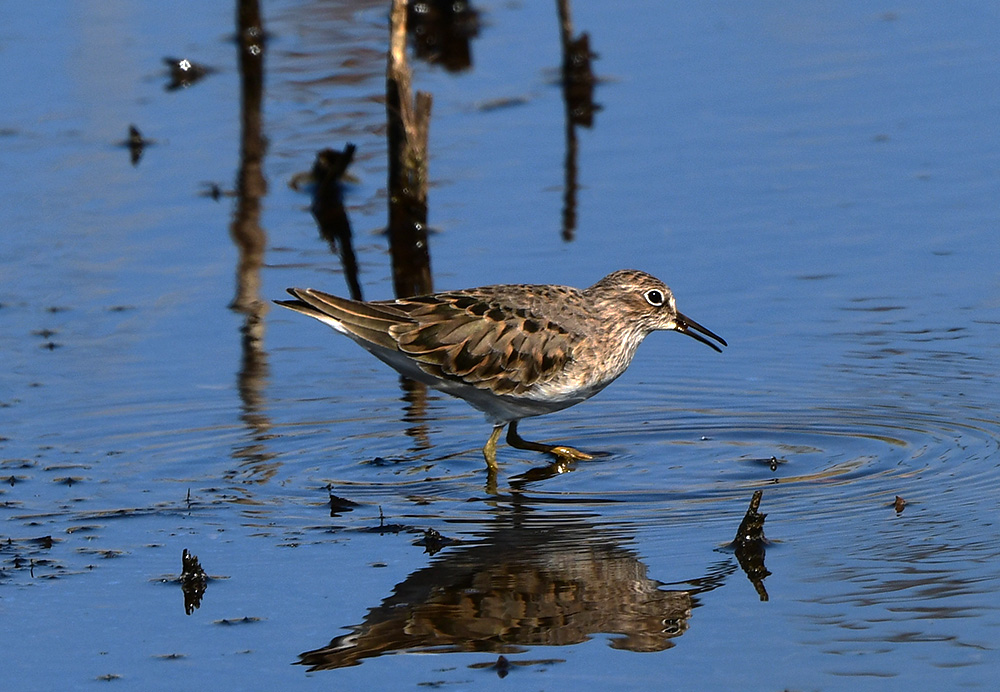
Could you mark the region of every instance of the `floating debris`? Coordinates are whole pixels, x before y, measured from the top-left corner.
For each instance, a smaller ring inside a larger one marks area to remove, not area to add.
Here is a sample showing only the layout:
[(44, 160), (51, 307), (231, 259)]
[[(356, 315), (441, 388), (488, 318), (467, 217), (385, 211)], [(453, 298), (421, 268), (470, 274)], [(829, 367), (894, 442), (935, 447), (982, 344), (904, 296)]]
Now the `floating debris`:
[(200, 607), (201, 600), (207, 588), (208, 576), (201, 566), (197, 556), (193, 555), (185, 548), (182, 553), (182, 572), (180, 580), (184, 597), (185, 611), (187, 615), (191, 615), (194, 611)]
[(360, 463), (380, 467), (393, 466), (396, 462), (393, 460), (386, 459), (380, 456), (376, 456), (370, 460), (360, 462)]
[(209, 74), (215, 72), (214, 68), (199, 64), (185, 58), (179, 59), (166, 56), (162, 61), (167, 65), (170, 79), (165, 88), (168, 91), (174, 91), (182, 88), (186, 88), (192, 85)]
[(762, 496), (762, 490), (756, 490), (753, 495), (747, 511), (739, 527), (735, 538), (731, 545), (734, 550), (737, 560), (758, 593), (761, 601), (769, 600), (763, 581), (770, 573), (764, 565), (765, 549), (767, 541), (763, 533), (764, 522), (767, 515), (758, 512)]
[(127, 554), (125, 551), (116, 549), (102, 549), (81, 547), (75, 549), (75, 553), (83, 555), (91, 555), (96, 556), (102, 559), (111, 559), (120, 557)]
[(403, 532), (409, 532), (414, 530), (413, 527), (407, 525), (394, 523), (386, 523), (384, 514), (380, 505), (379, 508), (379, 526), (361, 529), (361, 532), (368, 533), (378, 533), (379, 535), (392, 534), (397, 534)]
[(413, 545), (423, 546), (426, 554), (434, 555), (443, 548), (461, 542), (455, 539), (444, 536), (432, 528), (426, 529), (422, 537), (414, 542)]
[(262, 621), (262, 618), (257, 617), (245, 616), (246, 617), (233, 619), (226, 618), (214, 621), (213, 624), (227, 626), (246, 624), (254, 624)]
[(486, 662), (471, 664), (467, 667), (471, 669), (483, 669), (495, 671), (500, 679), (505, 678), (514, 667), (547, 666), (555, 664), (564, 663), (565, 659), (554, 658), (550, 659), (520, 660), (511, 661), (503, 655), (499, 655), (496, 661), (492, 663)]
[(50, 534), (39, 538), (28, 539), (24, 542), (35, 546), (36, 547), (47, 550), (52, 548), (54, 543), (53, 539)]
[(223, 197), (237, 197), (236, 191), (231, 189), (225, 189), (218, 183), (211, 181), (202, 181), (200, 185), (202, 189), (197, 195), (213, 199), (214, 201), (218, 201)]
[(530, 98), (526, 96), (512, 96), (510, 97), (500, 97), (484, 101), (476, 104), (475, 109), (480, 112), (485, 113), (530, 104)]
[(758, 457), (749, 459), (750, 463), (766, 466), (773, 472), (776, 472), (780, 466), (789, 463), (787, 459), (783, 458), (779, 458), (773, 455), (771, 457), (767, 458)]
[(155, 144), (155, 140), (146, 139), (134, 124), (130, 124), (128, 131), (128, 137), (124, 140), (120, 141), (118, 145), (128, 149), (130, 153), (130, 159), (133, 166), (137, 166), (142, 157), (145, 147)]
[(336, 517), (344, 513), (352, 511), (358, 507), (360, 507), (359, 503), (334, 495), (330, 490), (330, 486), (328, 486), (330, 513), (330, 517)]
[(492, 669), (495, 670), (499, 678), (503, 679), (508, 675), (511, 666), (509, 661), (504, 655), (499, 655), (497, 660)]

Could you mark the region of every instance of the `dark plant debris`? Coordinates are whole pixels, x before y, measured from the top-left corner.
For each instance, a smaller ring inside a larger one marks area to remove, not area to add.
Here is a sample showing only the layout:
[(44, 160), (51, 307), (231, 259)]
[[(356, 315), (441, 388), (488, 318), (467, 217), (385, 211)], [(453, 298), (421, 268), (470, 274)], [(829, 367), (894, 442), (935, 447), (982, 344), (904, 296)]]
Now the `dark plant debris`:
[(767, 515), (758, 512), (762, 496), (762, 490), (756, 490), (753, 495), (747, 511), (739, 527), (735, 538), (731, 545), (741, 567), (757, 591), (761, 601), (767, 601), (769, 597), (762, 581), (771, 574), (764, 565), (765, 549), (767, 542), (763, 532), (764, 521)]
[(194, 62), (186, 58), (164, 57), (163, 62), (168, 67), (169, 81), (165, 88), (168, 92), (188, 87), (215, 71), (213, 68)]
[(155, 144), (155, 140), (145, 138), (136, 125), (130, 124), (128, 130), (128, 135), (126, 139), (119, 142), (118, 145), (129, 150), (130, 154), (130, 160), (133, 167), (137, 166), (143, 155), (145, 148)]
[(208, 576), (201, 566), (197, 556), (193, 555), (185, 548), (182, 553), (182, 572), (180, 580), (184, 597), (185, 613), (190, 615), (199, 608), (208, 583)]
[(236, 191), (231, 189), (225, 189), (218, 183), (210, 181), (204, 181), (200, 183), (201, 189), (198, 196), (210, 198), (217, 202), (224, 197), (237, 197)]
[(548, 666), (555, 664), (564, 663), (565, 659), (552, 658), (548, 659), (520, 660), (511, 660), (500, 654), (495, 662), (482, 662), (468, 665), (469, 669), (484, 669), (494, 671), (501, 679), (506, 677), (514, 667)]
[(331, 490), (331, 486), (327, 486), (329, 498), (330, 516), (335, 517), (353, 510), (361, 506), (359, 503), (353, 501), (333, 494)]
[(423, 546), (426, 554), (434, 555), (445, 547), (459, 543), (459, 540), (444, 536), (433, 528), (425, 529), (423, 536), (414, 542), (414, 545)]
[(233, 619), (227, 618), (214, 621), (213, 624), (227, 626), (246, 624), (254, 624), (262, 621), (262, 618), (257, 617), (245, 616), (246, 617)]

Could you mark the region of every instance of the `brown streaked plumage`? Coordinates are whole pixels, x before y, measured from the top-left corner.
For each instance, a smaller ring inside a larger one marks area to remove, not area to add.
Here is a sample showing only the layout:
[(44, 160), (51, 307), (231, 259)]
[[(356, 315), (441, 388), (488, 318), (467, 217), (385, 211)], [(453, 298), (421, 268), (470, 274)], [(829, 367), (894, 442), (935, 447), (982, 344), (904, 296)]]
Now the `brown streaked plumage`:
[(522, 418), (553, 412), (579, 403), (599, 392), (627, 369), (641, 341), (654, 330), (671, 330), (683, 333), (721, 352), (717, 343), (727, 345), (723, 339), (677, 311), (671, 290), (657, 278), (637, 270), (619, 270), (586, 289), (548, 285), (496, 285), (386, 301), (360, 302), (309, 289), (288, 288), (295, 299), (276, 303), (315, 318), (346, 335), (404, 375), (423, 382), (466, 401), (486, 414), (495, 427), (482, 452), (491, 470), (496, 468), (495, 447), (503, 427), (509, 424), (507, 442), (514, 447), (546, 452), (562, 459), (585, 459), (591, 456), (572, 448), (525, 441), (517, 435), (516, 424)]

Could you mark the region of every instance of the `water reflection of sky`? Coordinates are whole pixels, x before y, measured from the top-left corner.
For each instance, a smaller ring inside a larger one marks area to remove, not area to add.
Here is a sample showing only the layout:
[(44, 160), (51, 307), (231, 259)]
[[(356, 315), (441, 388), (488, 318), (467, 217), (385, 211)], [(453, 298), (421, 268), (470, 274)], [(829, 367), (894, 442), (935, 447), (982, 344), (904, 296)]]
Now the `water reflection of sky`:
[[(233, 202), (200, 197), (204, 181), (232, 189), (239, 162), (239, 90), (231, 6), (166, 12), (125, 4), (32, 4), (7, 19), (0, 42), (8, 69), (2, 70), (0, 311), (0, 607), (6, 675), (23, 690), (82, 684), (108, 674), (148, 690), (193, 681), (291, 689), (313, 684), (494, 684), (496, 655), (506, 650), (511, 673), (547, 689), (718, 687), (844, 689), (869, 680), (893, 687), (983, 685), (997, 673), (995, 593), (998, 442), (996, 371), (1000, 294), (995, 264), (998, 16), (988, 5), (670, 5), (650, 1), (611, 11), (602, 5), (574, 6), (574, 29), (590, 33), (599, 83), (594, 127), (576, 129), (575, 239), (564, 241), (567, 144), (555, 12), (541, 3), (486, 5), (467, 72), (416, 64), (416, 86), (431, 92), (431, 266), (439, 289), (499, 281), (590, 283), (612, 269), (635, 265), (669, 281), (683, 310), (731, 342), (722, 356), (670, 335), (653, 335), (628, 373), (599, 398), (558, 415), (523, 423), (525, 436), (564, 440), (610, 453), (560, 476), (530, 475), (544, 460), (501, 448), (502, 482), (526, 476), (521, 495), (486, 496), (479, 449), (489, 427), (460, 401), (404, 394), (394, 373), (320, 326), (272, 311), (256, 326), (227, 308), (234, 295)], [(392, 291), (385, 245), (383, 63), (386, 12), (382, 4), (284, 2), (267, 6), (263, 227), (268, 237), (260, 296), (278, 299), (289, 284), (347, 292), (337, 261), (317, 232), (307, 197), (286, 185), (323, 147), (359, 146), (347, 197), (365, 296), (385, 299)], [(768, 537), (765, 603), (727, 550), (754, 489), (761, 489)], [(363, 637), (388, 626), (396, 655), (369, 655), (360, 666), (310, 674), (290, 662), (346, 633)], [(176, 582), (182, 548), (191, 549), (213, 576), (199, 609), (188, 617)], [(190, 88), (166, 92), (165, 56), (189, 56), (218, 70)], [(132, 122), (154, 141), (135, 168), (119, 145)], [(457, 542), (430, 556), (416, 543), (430, 528)], [(329, 491), (358, 505), (330, 517)], [(648, 624), (661, 606), (663, 639)]]

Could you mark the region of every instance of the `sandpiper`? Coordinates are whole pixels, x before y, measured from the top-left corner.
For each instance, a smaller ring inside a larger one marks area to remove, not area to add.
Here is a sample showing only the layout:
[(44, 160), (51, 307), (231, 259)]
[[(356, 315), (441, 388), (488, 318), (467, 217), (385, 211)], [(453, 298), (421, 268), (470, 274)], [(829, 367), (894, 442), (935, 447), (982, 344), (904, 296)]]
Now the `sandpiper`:
[(626, 370), (643, 338), (655, 330), (679, 331), (720, 352), (727, 341), (677, 311), (673, 293), (661, 280), (638, 270), (618, 270), (586, 289), (552, 285), (495, 285), (392, 300), (364, 302), (339, 297), (312, 289), (289, 288), (296, 300), (274, 301), (278, 304), (317, 319), (350, 338), (402, 374), (464, 400), (484, 413), (494, 427), (482, 452), (491, 471), (497, 470), (496, 445), (503, 428), (509, 425), (506, 442), (514, 448), (545, 452), (565, 461), (593, 458), (571, 447), (526, 441), (517, 434), (517, 423), (523, 418), (551, 413), (585, 401), (606, 387)]

